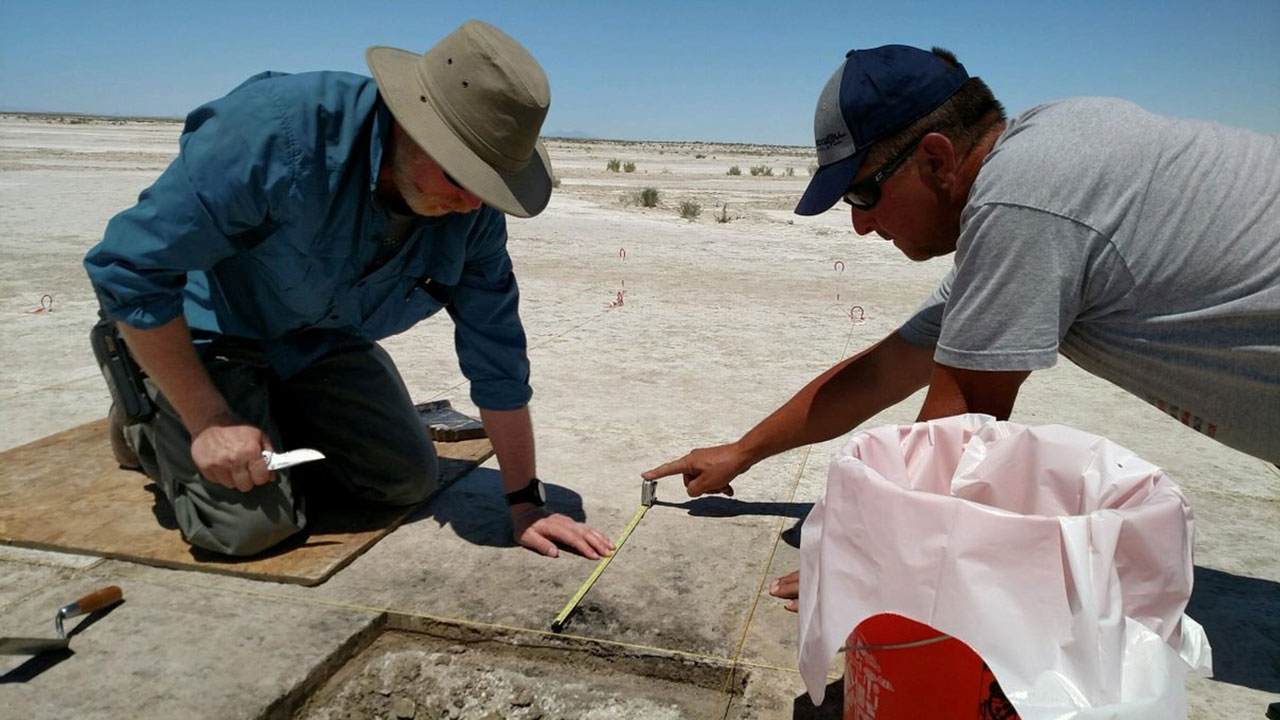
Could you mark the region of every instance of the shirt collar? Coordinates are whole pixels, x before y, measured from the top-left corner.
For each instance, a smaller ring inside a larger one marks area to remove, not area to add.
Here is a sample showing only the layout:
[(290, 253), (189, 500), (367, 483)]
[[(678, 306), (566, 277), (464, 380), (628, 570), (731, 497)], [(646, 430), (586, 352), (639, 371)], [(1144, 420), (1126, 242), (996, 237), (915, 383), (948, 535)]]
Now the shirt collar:
[(369, 192), (372, 197), (376, 198), (376, 189), (384, 150), (390, 137), (394, 121), (386, 104), (379, 96), (374, 108), (373, 119), (370, 142), (370, 169)]

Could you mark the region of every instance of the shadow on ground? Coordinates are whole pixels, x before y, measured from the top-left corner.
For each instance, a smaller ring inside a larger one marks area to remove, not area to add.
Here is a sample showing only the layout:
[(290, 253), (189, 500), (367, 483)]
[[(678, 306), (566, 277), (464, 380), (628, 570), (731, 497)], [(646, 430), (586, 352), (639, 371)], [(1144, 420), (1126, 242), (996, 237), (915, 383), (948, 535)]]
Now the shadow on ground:
[[(414, 522), (429, 518), (434, 519), (440, 527), (449, 526), (461, 538), (472, 544), (490, 547), (516, 547), (500, 472), (489, 468), (477, 468), (463, 477), (410, 516), (406, 522)], [(581, 495), (564, 487), (546, 483), (547, 509), (567, 516), (579, 522), (587, 522)]]
[(1280, 693), (1280, 584), (1273, 581), (1238, 575), (1198, 566), (1194, 570), (1194, 588), (1186, 613), (1203, 626), (1213, 649), (1215, 680), (1270, 693)]
[[(477, 468), (448, 484), (404, 519), (406, 524), (433, 517), (441, 527), (448, 525), (463, 539), (475, 545), (504, 548), (516, 546), (500, 473), (489, 468)], [(259, 559), (285, 554), (302, 546), (333, 543), (315, 539), (316, 535), (363, 532), (387, 527), (396, 523), (405, 511), (405, 507), (388, 507), (363, 502), (342, 493), (307, 495), (308, 529), (253, 557)], [(586, 522), (581, 495), (567, 488), (547, 483), (548, 509), (568, 516), (579, 522)], [(167, 530), (177, 530), (178, 526), (172, 506), (156, 483), (151, 482), (144, 487), (154, 498), (152, 511), (159, 525)], [(244, 560), (192, 547), (192, 556), (201, 562), (234, 564)]]
[(793, 702), (793, 720), (841, 720), (843, 716), (843, 700), (844, 692), (843, 679), (837, 679), (827, 684), (823, 702), (818, 707), (813, 704), (807, 693), (803, 693), (795, 698)]
[(72, 629), (65, 634), (68, 641), (67, 647), (58, 650), (36, 654), (21, 664), (0, 676), (0, 685), (27, 682), (71, 657), (75, 654), (69, 643), (74, 637), (123, 605), (125, 601), (121, 600), (108, 607), (89, 613)]
[(812, 508), (814, 503), (740, 501), (725, 497), (716, 496), (704, 497), (680, 503), (656, 501), (655, 505), (664, 506), (685, 510), (690, 516), (697, 517), (727, 518), (750, 515), (784, 517), (796, 519), (795, 523), (781, 533), (782, 540), (792, 547), (799, 549), (800, 545), (802, 523)]

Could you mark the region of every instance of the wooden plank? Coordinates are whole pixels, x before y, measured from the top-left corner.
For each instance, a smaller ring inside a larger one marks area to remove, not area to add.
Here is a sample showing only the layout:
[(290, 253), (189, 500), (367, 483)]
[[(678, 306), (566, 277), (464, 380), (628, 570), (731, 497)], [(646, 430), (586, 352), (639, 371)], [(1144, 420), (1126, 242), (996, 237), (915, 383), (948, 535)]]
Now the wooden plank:
[[(105, 419), (70, 429), (0, 453), (0, 543), (31, 548), (92, 555), (179, 569), (204, 571), (272, 581), (309, 585), (320, 584), (396, 527), (417, 507), (384, 508), (352, 505), (309, 509), (309, 530), (253, 558), (233, 558), (193, 548), (183, 540), (172, 521), (172, 511), (157, 486), (141, 473), (119, 469), (112, 458)], [(440, 458), (441, 490), (494, 454), (489, 440), (479, 439), (434, 444)]]

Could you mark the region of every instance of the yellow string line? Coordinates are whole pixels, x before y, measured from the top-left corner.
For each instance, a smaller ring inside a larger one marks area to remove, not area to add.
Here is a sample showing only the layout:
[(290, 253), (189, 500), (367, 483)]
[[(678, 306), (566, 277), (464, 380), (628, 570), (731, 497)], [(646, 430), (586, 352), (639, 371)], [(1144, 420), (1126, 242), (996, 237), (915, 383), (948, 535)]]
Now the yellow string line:
[[(195, 582), (147, 578), (142, 581), (155, 584), (231, 593), (273, 600), (294, 602), (315, 606), (322, 606), (402, 618), (413, 618), (466, 629), (481, 629), (532, 634), (546, 637), (579, 641), (643, 652), (649, 654), (675, 656), (704, 661), (730, 669), (731, 659), (727, 657), (631, 642), (569, 633), (555, 633), (545, 629), (498, 623), (462, 619), (421, 612), (366, 605), (325, 598), (310, 598), (263, 591), (249, 588), (230, 588)], [(770, 665), (765, 663), (741, 662), (741, 665), (796, 674), (796, 669)], [(412, 633), (412, 629), (393, 626), (395, 630)], [(119, 574), (93, 573), (118, 578)]]
[[(604, 309), (592, 316), (553, 335), (548, 336), (539, 341), (528, 346), (529, 351), (539, 348), (603, 317), (607, 314), (608, 309)], [(433, 400), (445, 397), (470, 382), (465, 378), (456, 384), (436, 393), (431, 399)], [(594, 294), (598, 291), (592, 290), (590, 293)]]
[[(771, 571), (786, 520), (780, 518), (759, 585), (753, 599), (732, 661), (733, 665), (727, 676), (722, 691), (724, 706), (723, 717), (727, 719), (732, 706), (733, 694), (729, 691), (737, 667), (749, 664), (742, 661), (741, 654), (762, 593)], [(812, 445), (805, 447), (800, 464), (791, 487), (787, 503), (793, 502), (810, 456)], [(851, 326), (838, 362), (846, 356), (853, 337), (855, 326)], [(788, 669), (788, 672), (798, 673), (798, 669)]]
[[(764, 564), (762, 574), (748, 611), (737, 646), (733, 654), (732, 665), (721, 691), (724, 707), (723, 717), (728, 718), (732, 706), (733, 696), (731, 689), (733, 679), (739, 666), (747, 665), (740, 657), (747, 638), (751, 624), (765, 586), (769, 579), (777, 549), (786, 520), (780, 519), (777, 526), (774, 539)], [(801, 478), (807, 465), (811, 447), (806, 447), (788, 497), (788, 503), (793, 500)]]

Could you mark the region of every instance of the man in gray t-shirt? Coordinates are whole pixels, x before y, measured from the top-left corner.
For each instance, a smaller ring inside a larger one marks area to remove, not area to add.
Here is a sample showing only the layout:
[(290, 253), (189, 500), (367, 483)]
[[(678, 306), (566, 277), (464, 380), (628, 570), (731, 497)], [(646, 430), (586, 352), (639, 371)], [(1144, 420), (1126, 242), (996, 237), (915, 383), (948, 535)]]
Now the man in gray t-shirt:
[(1214, 124), (1158, 117), (1120, 99), (1084, 98), (1042, 105), (1011, 120), (986, 156), (963, 209), (954, 268), (931, 299), (899, 332), (914, 343), (937, 346), (933, 357), (940, 365), (979, 371), (1029, 371), (1053, 366), (1060, 352), (1086, 370), (1126, 389), (1198, 431), (1257, 457), (1280, 463), (1280, 140)]
[[(822, 374), (736, 442), (697, 450), (643, 474), (650, 479), (681, 473), (690, 496), (719, 492), (732, 494), (731, 481), (758, 461), (783, 451), (845, 434), (871, 416), (928, 384), (920, 421), (972, 411), (1008, 418), (1022, 382), (1033, 370), (1051, 367), (1060, 352), (1090, 372), (1127, 389), (1193, 428), (1243, 452), (1280, 464), (1280, 139), (1218, 125), (1159, 117), (1121, 100), (1092, 98), (1048, 103), (1010, 120), (985, 83), (968, 75), (950, 52), (894, 45), (851, 51), (821, 92), (814, 120), (819, 167), (795, 211), (803, 216), (823, 213), (844, 197), (857, 233), (876, 232), (917, 261), (955, 252), (955, 266), (929, 301), (901, 329)], [(773, 583), (772, 594), (794, 599), (799, 580), (794, 573)]]

